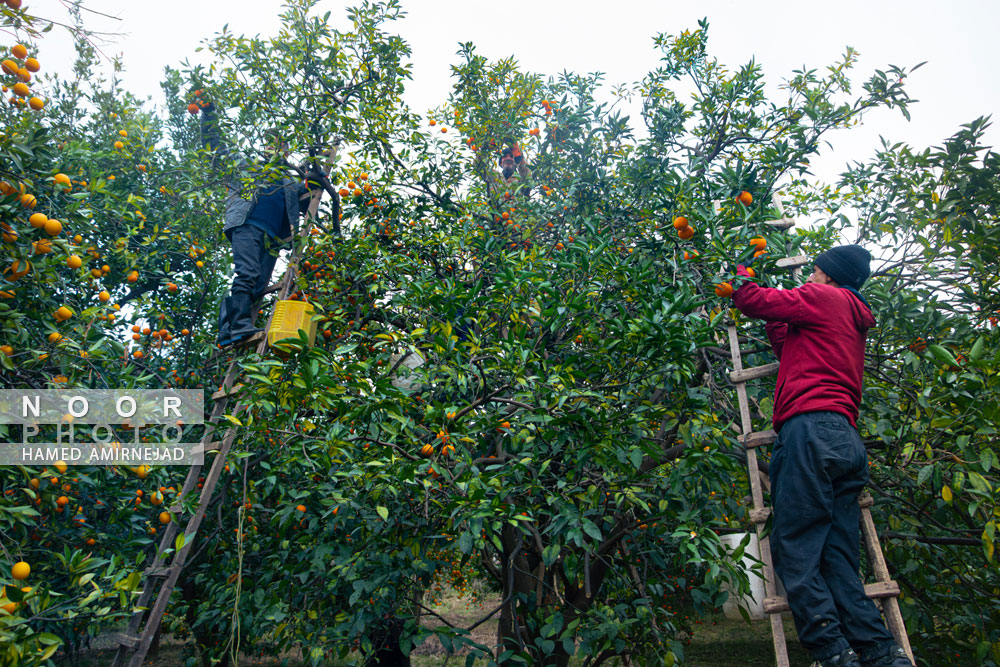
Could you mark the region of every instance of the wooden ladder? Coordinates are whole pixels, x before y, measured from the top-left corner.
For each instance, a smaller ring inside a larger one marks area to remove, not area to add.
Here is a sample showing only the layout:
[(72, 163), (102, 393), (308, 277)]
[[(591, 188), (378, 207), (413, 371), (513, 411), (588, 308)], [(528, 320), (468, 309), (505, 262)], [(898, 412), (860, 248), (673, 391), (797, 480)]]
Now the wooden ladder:
[[(765, 525), (772, 511), (764, 504), (763, 491), (769, 480), (758, 469), (757, 448), (773, 443), (778, 435), (772, 430), (754, 431), (747, 397), (746, 382), (776, 374), (780, 364), (776, 362), (745, 370), (743, 366), (737, 328), (734, 322), (727, 327), (733, 367), (728, 379), (736, 386), (741, 422), (741, 433), (739, 440), (745, 448), (752, 503), (752, 507), (749, 514), (759, 541), (765, 587), (764, 612), (769, 615), (777, 667), (789, 667), (789, 662), (781, 613), (789, 610), (787, 598), (778, 595), (769, 539), (765, 532)], [(880, 600), (888, 628), (912, 662), (912, 651), (898, 604), (899, 586), (890, 577), (871, 514), (872, 498), (866, 491), (859, 499), (861, 510), (861, 527), (868, 559), (876, 582), (864, 585), (868, 598)], [(779, 197), (776, 193), (771, 200), (780, 217), (763, 224), (779, 229), (788, 229), (795, 225), (794, 219), (786, 217)], [(801, 275), (801, 267), (810, 262), (805, 255), (781, 258), (776, 263), (779, 268), (790, 269), (797, 280)]]
[[(110, 667), (141, 667), (158, 631), (172, 593), (176, 586), (202, 521), (209, 507), (214, 491), (223, 471), (237, 431), (230, 427), (220, 442), (216, 441), (222, 419), (232, 397), (240, 391), (237, 381), (241, 375), (239, 361), (243, 354), (253, 346), (258, 354), (264, 354), (269, 346), (265, 336), (275, 313), (271, 310), (266, 329), (224, 352), (232, 353), (220, 390), (211, 395), (212, 409), (201, 444), (202, 451), (207, 455), (214, 444), (218, 445), (208, 473), (204, 478), (196, 511), (188, 520), (181, 534), (180, 521), (183, 515), (182, 501), (195, 491), (204, 464), (191, 466), (175, 502), (170, 508), (171, 520), (165, 527), (153, 561), (142, 573), (143, 588), (124, 632), (114, 633), (111, 637), (118, 647)], [(299, 255), (297, 246), (280, 281), (267, 289), (264, 293), (278, 292), (278, 300), (286, 299), (294, 284)], [(323, 190), (313, 192), (308, 212), (299, 233), (302, 238), (309, 233), (318, 210)], [(328, 176), (338, 148), (335, 143), (323, 171)], [(241, 402), (232, 413), (234, 417), (243, 412), (247, 406)], [(184, 542), (177, 548), (176, 539), (182, 534)], [(169, 564), (163, 564), (172, 551), (173, 555)], [(229, 424), (228, 420), (223, 420), (222, 425)]]

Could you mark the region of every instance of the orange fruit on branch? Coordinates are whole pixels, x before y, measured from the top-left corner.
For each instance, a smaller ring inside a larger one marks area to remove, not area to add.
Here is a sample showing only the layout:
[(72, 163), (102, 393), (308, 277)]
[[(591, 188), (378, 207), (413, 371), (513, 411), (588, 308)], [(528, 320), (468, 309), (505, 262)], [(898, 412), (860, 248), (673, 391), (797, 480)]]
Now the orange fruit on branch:
[(737, 198), (738, 201), (745, 206), (750, 206), (753, 202), (753, 197), (751, 193), (745, 190), (741, 191)]
[(686, 240), (690, 239), (694, 236), (695, 230), (692, 226), (688, 226), (682, 228), (678, 230), (678, 235), (681, 239)]
[(680, 230), (688, 227), (689, 225), (688, 219), (684, 216), (677, 216), (673, 221), (673, 227), (678, 230)]
[(758, 252), (766, 249), (767, 245), (767, 240), (762, 237), (755, 237), (750, 240), (750, 244), (756, 247)]
[(25, 46), (21, 44), (15, 44), (11, 49), (11, 54), (20, 59), (24, 59), (27, 55), (27, 50)]
[(715, 288), (715, 294), (720, 297), (725, 298), (729, 297), (733, 294), (734, 290), (732, 286), (729, 282), (722, 282), (717, 284)]
[(14, 580), (23, 580), (27, 579), (31, 571), (30, 565), (26, 562), (20, 561), (13, 566), (11, 570), (11, 575)]

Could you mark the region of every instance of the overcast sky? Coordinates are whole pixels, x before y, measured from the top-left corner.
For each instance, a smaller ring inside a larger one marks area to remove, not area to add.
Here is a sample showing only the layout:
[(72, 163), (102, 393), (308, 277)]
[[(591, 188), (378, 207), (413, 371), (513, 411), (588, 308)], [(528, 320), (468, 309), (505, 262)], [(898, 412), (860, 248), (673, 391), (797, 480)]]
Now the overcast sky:
[[(451, 87), (450, 65), (457, 63), (458, 42), (474, 41), (480, 53), (492, 59), (515, 56), (524, 69), (544, 74), (602, 71), (608, 84), (635, 82), (657, 64), (652, 39), (655, 34), (696, 28), (701, 17), (710, 19), (709, 52), (734, 69), (752, 58), (762, 65), (768, 84), (774, 87), (802, 66), (821, 70), (841, 57), (849, 44), (862, 54), (853, 76), (858, 84), (878, 68), (893, 64), (907, 67), (927, 61), (908, 81), (909, 94), (920, 101), (911, 108), (912, 121), (907, 123), (896, 110), (871, 113), (863, 126), (831, 136), (834, 147), (812, 163), (817, 177), (831, 181), (847, 162), (867, 160), (878, 146), (880, 136), (922, 147), (938, 144), (963, 124), (997, 109), (1000, 95), (995, 69), (1000, 60), (1000, 41), (996, 36), (1000, 7), (996, 1), (957, 0), (953, 2), (858, 0), (827, 3), (771, 1), (739, 2), (724, 0), (679, 2), (675, 0), (600, 2), (567, 0), (488, 2), (449, 0), (400, 0), (408, 16), (393, 27), (412, 47), (413, 80), (405, 97), (418, 113), (445, 102)], [(226, 24), (236, 33), (268, 35), (275, 33), (282, 4), (277, 0), (203, 0), (195, 4), (142, 0), (84, 0), (88, 8), (117, 18), (85, 13), (89, 27), (119, 34), (103, 48), (107, 54), (123, 56), (126, 88), (161, 105), (159, 84), (164, 65), (178, 66), (185, 57), (196, 63), (204, 57), (194, 49)], [(39, 43), (43, 68), (68, 71), (72, 63), (72, 46), (64, 31), (54, 30)], [(39, 16), (55, 19), (66, 17), (61, 0), (25, 0), (25, 9)], [(318, 12), (332, 11), (331, 21), (344, 30), (350, 29), (342, 0), (321, 0)], [(996, 145), (1000, 130), (991, 127), (989, 140)]]

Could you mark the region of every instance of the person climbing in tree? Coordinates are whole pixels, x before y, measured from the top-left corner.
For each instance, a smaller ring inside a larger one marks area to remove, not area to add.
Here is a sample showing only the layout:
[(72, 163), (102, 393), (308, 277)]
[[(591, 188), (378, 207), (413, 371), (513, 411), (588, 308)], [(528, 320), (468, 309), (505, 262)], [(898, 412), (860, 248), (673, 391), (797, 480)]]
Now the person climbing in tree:
[(203, 145), (213, 152), (213, 165), (220, 170), (225, 166), (227, 191), (223, 232), (231, 243), (235, 272), (229, 296), (222, 301), (218, 324), (218, 345), (237, 344), (263, 330), (255, 326), (254, 305), (262, 296), (269, 283), (278, 254), (296, 230), (299, 217), (308, 209), (310, 192), (324, 182), (326, 176), (316, 171), (309, 171), (305, 182), (288, 177), (288, 144), (279, 133), (270, 132), (267, 148), (268, 164), (249, 160), (233, 152), (222, 140), (214, 105), (210, 101), (202, 100), (201, 135)]
[(501, 204), (517, 195), (527, 197), (530, 193), (529, 181), (531, 174), (528, 164), (516, 141), (508, 141), (509, 145), (501, 149), (499, 157), (499, 173), (487, 165), (484, 157), (485, 153), (480, 153), (480, 157), (477, 161), (477, 169), (484, 180), (490, 199), (496, 204)]
[(754, 283), (744, 265), (737, 266), (737, 275), (746, 279), (732, 295), (733, 304), (746, 315), (766, 320), (766, 332), (780, 364), (774, 400), (773, 423), (777, 436), (770, 464), (773, 520), (770, 539), (775, 568), (785, 587), (800, 641), (823, 667), (912, 667), (912, 663), (884, 626), (874, 602), (867, 597), (859, 575), (859, 496), (868, 480), (867, 453), (856, 427), (862, 395), (866, 333), (876, 323), (869, 305), (859, 290), (870, 275), (870, 253), (858, 245), (845, 245), (817, 255), (812, 273), (802, 286), (787, 290), (770, 289)]

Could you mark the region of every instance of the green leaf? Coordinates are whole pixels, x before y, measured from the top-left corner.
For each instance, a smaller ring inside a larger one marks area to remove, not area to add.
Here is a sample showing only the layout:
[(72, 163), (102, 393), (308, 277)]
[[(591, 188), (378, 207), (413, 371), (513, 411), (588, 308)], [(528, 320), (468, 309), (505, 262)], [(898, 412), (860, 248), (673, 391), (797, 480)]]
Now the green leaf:
[(958, 362), (949, 350), (939, 345), (931, 344), (928, 349), (941, 366), (957, 366)]
[(980, 336), (976, 340), (971, 349), (969, 355), (970, 360), (975, 361), (979, 359), (982, 355), (985, 347), (985, 342), (984, 337)]
[(387, 521), (389, 513), (388, 509), (386, 507), (379, 505), (376, 509), (377, 514), (384, 520), (382, 521)]

